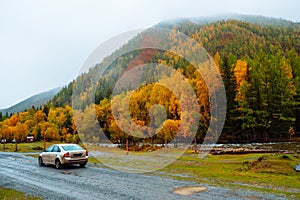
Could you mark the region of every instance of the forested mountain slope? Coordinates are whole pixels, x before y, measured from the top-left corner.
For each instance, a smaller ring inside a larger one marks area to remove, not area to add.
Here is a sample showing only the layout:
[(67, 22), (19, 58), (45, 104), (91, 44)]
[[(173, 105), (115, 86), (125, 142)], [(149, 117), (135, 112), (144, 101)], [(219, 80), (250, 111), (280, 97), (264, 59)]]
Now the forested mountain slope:
[[(252, 142), (289, 140), (289, 134), (297, 128), (296, 109), (299, 105), (300, 83), (300, 24), (278, 19), (250, 16), (234, 16), (225, 20), (205, 19), (184, 19), (161, 23), (156, 26), (183, 32), (203, 46), (213, 59), (221, 74), (226, 89), (227, 111), (225, 125), (219, 142)], [(74, 86), (83, 104), (73, 106), (79, 111), (73, 114), (80, 119), (82, 115), (90, 115), (96, 109), (97, 118), (106, 136), (114, 142), (121, 141), (123, 144), (126, 138), (133, 142), (146, 141), (164, 142), (166, 140), (171, 140), (180, 126), (180, 120), (182, 116), (181, 109), (175, 96), (168, 90), (155, 84), (148, 84), (134, 91), (112, 96), (112, 92), (116, 83), (124, 73), (136, 66), (148, 63), (161, 63), (169, 66), (184, 75), (195, 91), (199, 104), (201, 105), (199, 123), (197, 134), (197, 141), (202, 141), (208, 128), (211, 114), (208, 92), (203, 78), (187, 60), (171, 52), (159, 50), (147, 49), (132, 51), (110, 63), (110, 59), (123, 50), (130, 47), (135, 41), (147, 42), (145, 37), (141, 34), (129, 42), (96, 66), (91, 66), (89, 72), (83, 74), (63, 89), (40, 111), (38, 115), (44, 115), (41, 119), (35, 115), (35, 122), (30, 129), (37, 134), (43, 134), (50, 126), (52, 135), (66, 139), (67, 135), (77, 134), (70, 110)], [(130, 94), (130, 114), (135, 123), (142, 126), (151, 123), (148, 113), (151, 105), (160, 104), (166, 109), (167, 119), (160, 133), (147, 139), (141, 139), (126, 135), (117, 125), (111, 113), (111, 101), (117, 99), (126, 100)], [(85, 141), (97, 142), (101, 141), (101, 137), (89, 125), (90, 121), (86, 120), (81, 122), (79, 132), (88, 133), (84, 137)], [(96, 80), (94, 75), (98, 73), (99, 69), (109, 63), (109, 67), (102, 77)], [(44, 124), (43, 129), (36, 130), (37, 124), (46, 122), (52, 122), (52, 126)], [(146, 80), (158, 77), (142, 77)], [(193, 49), (193, 45), (188, 48)]]

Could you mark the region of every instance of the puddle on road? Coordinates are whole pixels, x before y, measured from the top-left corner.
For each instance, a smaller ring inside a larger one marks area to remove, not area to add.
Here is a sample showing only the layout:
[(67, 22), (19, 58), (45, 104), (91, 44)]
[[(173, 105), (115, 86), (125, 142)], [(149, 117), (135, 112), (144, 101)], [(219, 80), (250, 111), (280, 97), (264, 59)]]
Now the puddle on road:
[(72, 172), (70, 171), (64, 171), (60, 173), (64, 174), (72, 174)]
[(180, 195), (189, 195), (193, 194), (207, 191), (208, 188), (204, 186), (181, 186), (183, 187), (178, 187), (173, 189), (173, 193)]

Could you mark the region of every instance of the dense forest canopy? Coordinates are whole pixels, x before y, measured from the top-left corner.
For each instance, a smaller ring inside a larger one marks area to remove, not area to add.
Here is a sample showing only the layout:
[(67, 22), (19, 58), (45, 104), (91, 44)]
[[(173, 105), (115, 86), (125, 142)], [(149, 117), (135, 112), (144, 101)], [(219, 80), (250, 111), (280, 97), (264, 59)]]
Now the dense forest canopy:
[[(154, 83), (144, 85), (135, 90), (113, 95), (113, 90), (117, 82), (123, 74), (136, 66), (151, 63), (159, 63), (170, 67), (184, 76), (194, 90), (200, 105), (196, 138), (198, 142), (202, 142), (208, 129), (211, 116), (208, 88), (202, 76), (191, 63), (184, 58), (169, 51), (150, 49), (143, 49), (130, 52), (118, 58), (111, 64), (109, 57), (82, 75), (65, 87), (48, 103), (40, 108), (34, 108), (8, 116), (1, 113), (0, 118), (0, 136), (9, 140), (16, 138), (24, 141), (27, 135), (34, 135), (37, 141), (45, 136), (48, 140), (59, 140), (71, 142), (78, 142), (79, 138), (87, 142), (101, 142), (107, 138), (114, 142), (124, 143), (127, 138), (133, 143), (140, 142), (162, 143), (172, 141), (180, 127), (181, 121), (185, 114), (179, 102), (184, 95), (178, 97), (166, 88)], [(227, 108), (225, 124), (219, 142), (260, 142), (288, 140), (293, 133), (299, 128), (299, 112), (297, 117), (297, 110), (300, 106), (300, 24), (274, 19), (267, 19), (267, 23), (258, 24), (262, 19), (253, 17), (254, 23), (244, 20), (223, 20), (207, 23), (196, 23), (197, 20), (183, 21), (176, 23), (162, 23), (157, 26), (167, 28), (184, 33), (195, 40), (199, 44), (204, 47), (214, 61), (222, 77), (226, 92)], [(163, 123), (158, 133), (151, 135), (151, 130), (147, 130), (148, 137), (144, 138), (129, 136), (120, 129), (113, 116), (111, 102), (116, 100), (129, 101), (130, 115), (133, 121), (142, 127), (151, 123)], [(80, 101), (85, 103), (75, 106), (76, 110), (71, 110), (74, 87), (80, 92)], [(95, 75), (101, 66), (110, 64), (102, 78), (95, 80)], [(99, 123), (106, 137), (100, 136), (95, 128), (94, 123)], [(163, 119), (151, 119), (149, 112), (157, 112)], [(161, 104), (165, 112), (160, 109), (150, 111), (151, 105)], [(130, 47), (135, 40), (131, 40), (114, 54)], [(184, 140), (190, 130), (182, 131), (180, 137)], [(144, 75), (142, 80), (155, 79), (158, 77)], [(75, 123), (73, 118), (82, 119)], [(148, 38), (140, 38), (143, 43)], [(191, 42), (189, 48), (194, 49)], [(175, 36), (169, 35), (170, 39)], [(214, 90), (218, 90), (218, 85)]]

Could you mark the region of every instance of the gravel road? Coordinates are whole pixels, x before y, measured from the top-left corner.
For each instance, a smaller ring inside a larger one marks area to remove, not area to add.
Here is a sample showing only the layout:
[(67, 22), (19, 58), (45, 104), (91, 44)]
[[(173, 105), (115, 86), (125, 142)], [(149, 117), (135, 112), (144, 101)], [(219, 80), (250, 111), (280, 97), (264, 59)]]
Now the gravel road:
[(202, 186), (206, 186), (209, 188), (206, 192), (184, 196), (177, 195), (172, 192), (175, 187), (196, 185), (195, 183), (175, 180), (152, 175), (136, 174), (127, 173), (105, 168), (99, 168), (89, 165), (85, 168), (73, 167), (68, 167), (58, 170), (53, 167), (39, 167), (35, 158), (16, 153), (0, 153), (0, 185), (6, 187), (20, 190), (32, 195), (39, 196), (44, 199), (83, 199), (87, 200), (100, 199), (166, 199), (244, 199), (285, 199), (284, 197), (276, 196), (269, 194), (262, 193), (239, 189), (232, 189), (219, 187), (215, 187), (203, 184)]

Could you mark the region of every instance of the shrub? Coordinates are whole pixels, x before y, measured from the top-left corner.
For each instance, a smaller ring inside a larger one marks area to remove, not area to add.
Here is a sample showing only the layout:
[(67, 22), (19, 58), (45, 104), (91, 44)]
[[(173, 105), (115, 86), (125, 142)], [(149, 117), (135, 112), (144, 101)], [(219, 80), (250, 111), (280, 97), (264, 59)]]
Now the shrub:
[(32, 150), (43, 150), (43, 148), (39, 146), (35, 146), (37, 147), (32, 147)]

